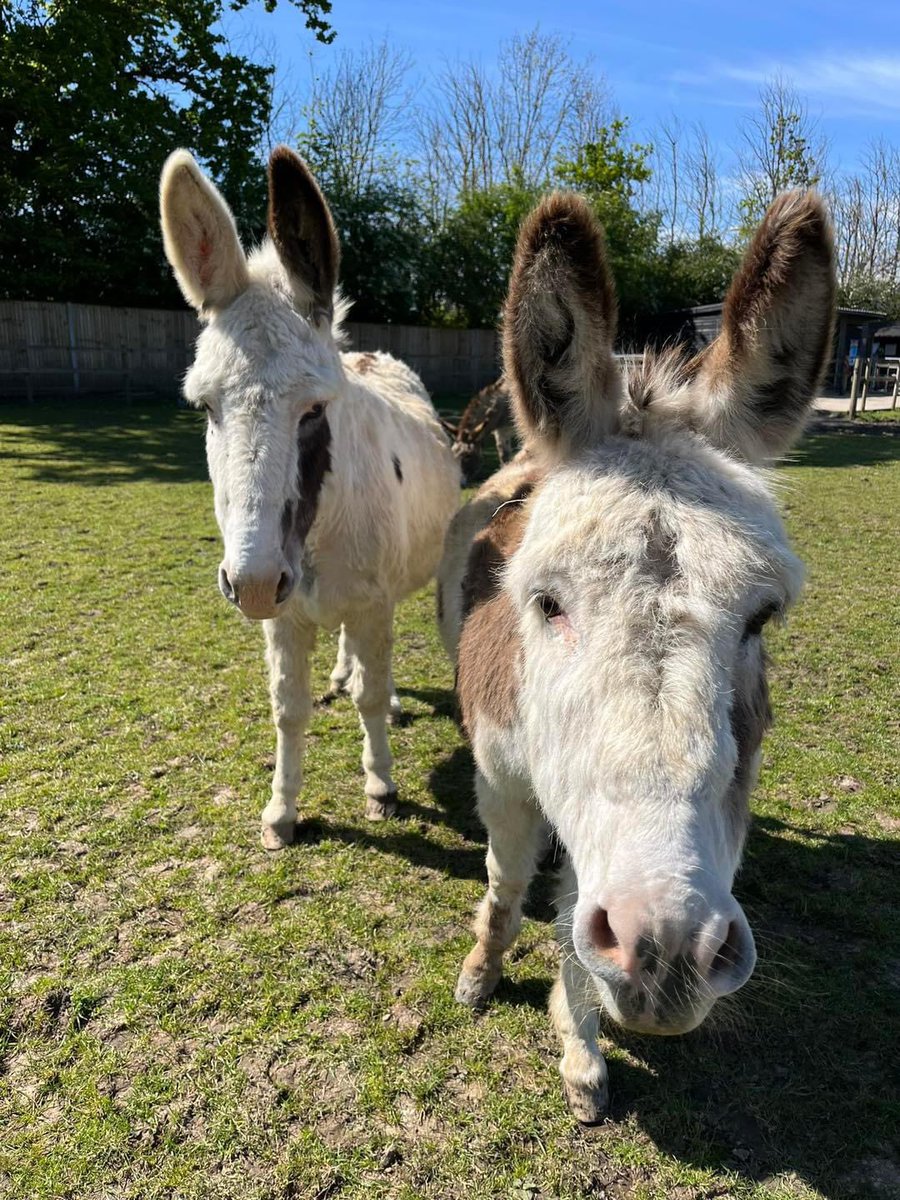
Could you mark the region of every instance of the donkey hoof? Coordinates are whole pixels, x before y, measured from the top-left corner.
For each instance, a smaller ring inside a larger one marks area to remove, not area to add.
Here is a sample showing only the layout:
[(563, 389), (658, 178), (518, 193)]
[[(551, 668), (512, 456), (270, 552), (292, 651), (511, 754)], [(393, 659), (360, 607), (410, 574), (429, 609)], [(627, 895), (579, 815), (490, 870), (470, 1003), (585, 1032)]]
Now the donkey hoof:
[(396, 790), (385, 793), (383, 796), (373, 796), (366, 794), (366, 818), (371, 821), (380, 821), (388, 819), (396, 813), (398, 802)]
[(281, 822), (269, 825), (264, 822), (261, 827), (261, 842), (264, 849), (272, 852), (281, 850), (292, 844), (295, 838), (295, 821)]
[(459, 975), (455, 991), (455, 997), (456, 1001), (476, 1011), (482, 1010), (494, 992), (501, 977), (502, 969), (489, 970), (483, 969), (477, 972), (469, 972), (464, 968)]
[(607, 1115), (609, 1104), (609, 1094), (606, 1082), (595, 1086), (563, 1080), (565, 1099), (570, 1112), (581, 1125), (595, 1125), (601, 1123)]

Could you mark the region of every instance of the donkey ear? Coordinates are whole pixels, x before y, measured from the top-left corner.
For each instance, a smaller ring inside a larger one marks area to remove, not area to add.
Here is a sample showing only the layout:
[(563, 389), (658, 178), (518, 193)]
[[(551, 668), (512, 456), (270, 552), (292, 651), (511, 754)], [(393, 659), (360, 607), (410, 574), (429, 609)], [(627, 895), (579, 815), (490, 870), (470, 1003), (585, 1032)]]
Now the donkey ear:
[(273, 149), (269, 164), (269, 197), (268, 230), (283, 265), (289, 274), (298, 302), (301, 306), (310, 305), (314, 313), (320, 313), (331, 319), (340, 258), (339, 242), (330, 210), (309, 168), (295, 152), (282, 145)]
[(752, 462), (763, 462), (784, 452), (801, 432), (828, 356), (834, 322), (835, 282), (833, 231), (823, 200), (813, 192), (793, 191), (782, 194), (772, 203), (746, 254), (725, 301), (722, 332), (699, 360), (696, 385), (691, 396), (691, 418), (716, 444)]
[(602, 229), (585, 201), (573, 193), (556, 192), (545, 198), (524, 222), (519, 234), (504, 317), (503, 350), (505, 376), (510, 385), (516, 418), (524, 440), (571, 445), (594, 441), (616, 427), (620, 383), (612, 352), (616, 321), (616, 302), (612, 278), (607, 263)]
[(203, 174), (191, 154), (185, 150), (177, 150), (168, 157), (161, 173), (160, 190), (161, 223), (165, 252), (186, 300), (203, 314), (223, 310), (249, 285), (249, 277), (246, 259), (240, 244), (233, 215), (217, 189)]

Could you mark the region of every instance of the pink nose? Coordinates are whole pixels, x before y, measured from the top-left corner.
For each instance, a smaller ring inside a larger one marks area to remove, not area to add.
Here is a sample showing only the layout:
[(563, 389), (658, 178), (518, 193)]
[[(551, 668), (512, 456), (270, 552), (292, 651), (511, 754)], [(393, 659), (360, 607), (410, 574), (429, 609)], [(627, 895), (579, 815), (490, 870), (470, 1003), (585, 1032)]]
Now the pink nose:
[(756, 952), (749, 926), (739, 906), (732, 901), (728, 915), (709, 913), (701, 917), (697, 913), (655, 916), (638, 899), (612, 903), (609, 908), (597, 907), (580, 922), (579, 953), (588, 958), (588, 966), (602, 976), (625, 978), (633, 986), (649, 983), (660, 968), (683, 960), (689, 963), (694, 980), (704, 982), (712, 996), (722, 996), (738, 990), (748, 980), (755, 964)]
[(219, 569), (219, 586), (225, 598), (238, 607), (248, 618), (261, 620), (275, 617), (279, 606), (290, 596), (294, 586), (293, 572), (285, 565), (280, 569), (266, 573), (232, 572), (223, 561)]

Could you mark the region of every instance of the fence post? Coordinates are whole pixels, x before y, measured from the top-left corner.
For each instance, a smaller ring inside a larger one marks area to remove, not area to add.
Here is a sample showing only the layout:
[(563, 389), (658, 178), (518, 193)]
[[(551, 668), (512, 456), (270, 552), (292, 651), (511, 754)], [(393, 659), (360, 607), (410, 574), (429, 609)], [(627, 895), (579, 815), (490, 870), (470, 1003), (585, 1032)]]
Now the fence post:
[(860, 411), (865, 413), (867, 399), (874, 356), (867, 357), (865, 367), (863, 373), (863, 380), (860, 398)]
[(859, 382), (861, 358), (858, 354), (854, 362), (849, 402), (848, 417), (851, 421), (856, 415), (857, 398), (859, 386)]
[(74, 311), (71, 303), (67, 301), (66, 306), (70, 358), (73, 380), (73, 389), (77, 395), (80, 391), (80, 378), (77, 346), (75, 332)]
[(898, 394), (898, 388), (900, 388), (900, 364), (895, 369), (891, 409), (895, 410), (897, 406)]

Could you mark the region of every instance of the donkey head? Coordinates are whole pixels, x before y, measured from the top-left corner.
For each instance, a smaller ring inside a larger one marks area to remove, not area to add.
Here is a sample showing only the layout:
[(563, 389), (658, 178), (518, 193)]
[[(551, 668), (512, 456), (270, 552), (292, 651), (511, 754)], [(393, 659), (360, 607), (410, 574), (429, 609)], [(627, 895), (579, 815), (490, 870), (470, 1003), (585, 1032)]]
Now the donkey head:
[(741, 987), (755, 967), (754, 937), (731, 889), (742, 852), (762, 736), (769, 717), (761, 628), (795, 599), (801, 578), (759, 465), (787, 448), (801, 425), (830, 341), (834, 291), (831, 230), (820, 199), (797, 192), (781, 196), (771, 207), (728, 294), (721, 336), (702, 357), (684, 366), (672, 355), (655, 360), (624, 384), (611, 356), (617, 310), (601, 232), (584, 201), (557, 193), (540, 204), (520, 233), (505, 317), (504, 354), (519, 426), (546, 471), (529, 504), (522, 540), (508, 563), (504, 584), (516, 619), (521, 667), (518, 700), (524, 754), (536, 796), (568, 852), (578, 885), (570, 911), (572, 944), (610, 1015), (632, 1028), (659, 1033), (680, 1033), (700, 1023), (717, 998)]
[(327, 409), (340, 395), (344, 375), (331, 329), (339, 258), (338, 241), (328, 207), (307, 167), (291, 150), (279, 146), (269, 162), (269, 240), (247, 259), (241, 246), (230, 209), (187, 151), (177, 150), (166, 160), (161, 179), (162, 230), (166, 253), (184, 295), (205, 323), (183, 388), (187, 400), (207, 411), (207, 455), (225, 553), (219, 571), (220, 590), (250, 618), (273, 618), (290, 595), (303, 565), (305, 542), (314, 521), (330, 460), (331, 431)]

